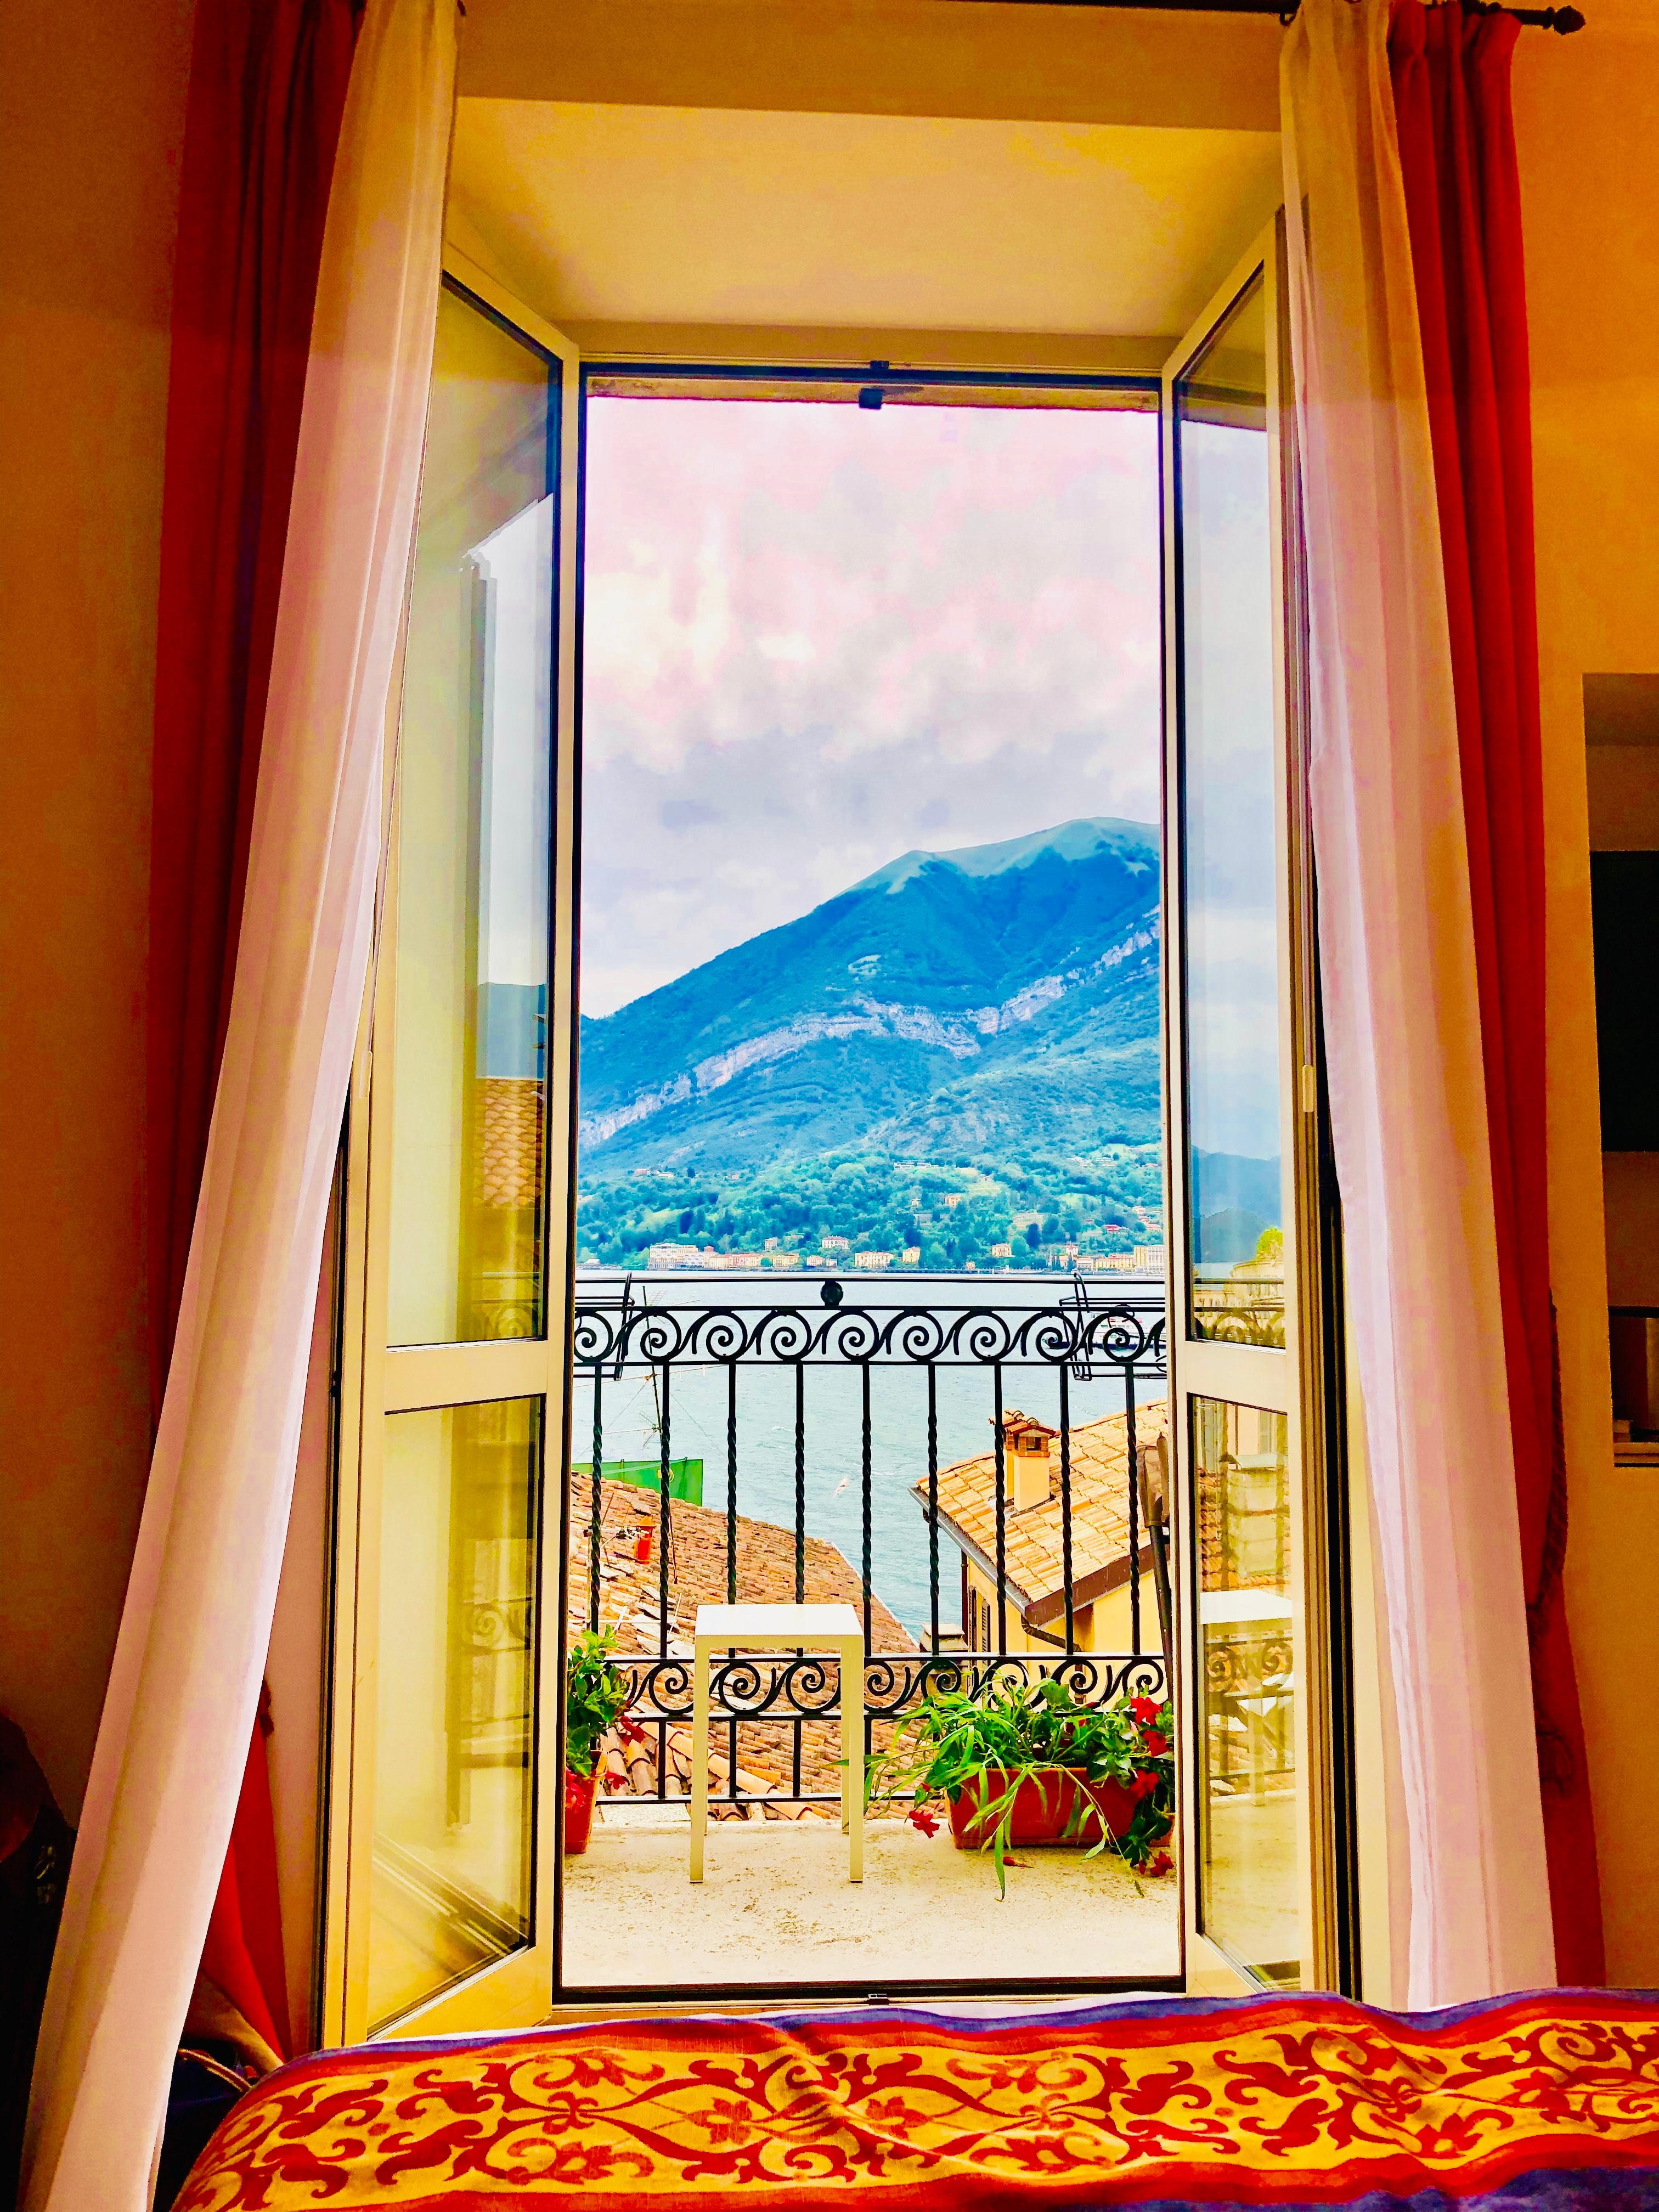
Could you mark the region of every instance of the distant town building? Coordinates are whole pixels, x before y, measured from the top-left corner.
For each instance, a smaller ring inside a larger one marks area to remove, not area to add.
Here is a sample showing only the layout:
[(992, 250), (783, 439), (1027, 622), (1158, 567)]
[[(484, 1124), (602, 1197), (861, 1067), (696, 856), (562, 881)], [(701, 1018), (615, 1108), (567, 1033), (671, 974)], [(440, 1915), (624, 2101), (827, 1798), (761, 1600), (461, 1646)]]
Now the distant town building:
[(991, 1244), (990, 1254), (994, 1258), (1008, 1259), (1012, 1257), (1012, 1247), (1011, 1243), (998, 1243)]
[(854, 1255), (854, 1264), (858, 1269), (878, 1270), (888, 1267), (892, 1264), (892, 1255), (887, 1251), (865, 1250)]
[(647, 1257), (649, 1268), (654, 1270), (695, 1267), (702, 1263), (702, 1252), (695, 1245), (672, 1243), (659, 1243), (650, 1246)]
[(769, 1264), (775, 1270), (797, 1270), (802, 1266), (802, 1255), (799, 1251), (769, 1249), (763, 1264)]
[(945, 1208), (952, 1208), (968, 1203), (968, 1194), (960, 1193), (946, 1194), (941, 1201)]
[(740, 1271), (757, 1269), (761, 1263), (761, 1254), (756, 1251), (720, 1253), (706, 1247), (698, 1263), (706, 1269), (715, 1271)]
[(781, 1239), (775, 1237), (771, 1237), (763, 1240), (763, 1250), (769, 1253), (776, 1251), (780, 1248)]
[(920, 1246), (909, 1246), (903, 1249), (900, 1256), (902, 1264), (910, 1266), (919, 1265), (921, 1255)]
[(847, 1237), (827, 1233), (821, 1239), (822, 1247), (825, 1251), (838, 1250), (844, 1251), (850, 1249), (850, 1240)]
[(1136, 1245), (1133, 1255), (1135, 1270), (1161, 1273), (1164, 1271), (1166, 1254), (1164, 1243), (1154, 1244)]

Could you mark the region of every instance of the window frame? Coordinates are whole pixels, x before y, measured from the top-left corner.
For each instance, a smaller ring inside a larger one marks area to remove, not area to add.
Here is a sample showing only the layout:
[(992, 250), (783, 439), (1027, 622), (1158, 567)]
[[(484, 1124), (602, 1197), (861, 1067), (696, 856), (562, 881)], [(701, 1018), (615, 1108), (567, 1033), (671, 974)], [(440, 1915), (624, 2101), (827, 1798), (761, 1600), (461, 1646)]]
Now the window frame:
[(564, 1616), (563, 1515), (556, 1508), (556, 1469), (568, 1462), (569, 1313), (573, 1294), (574, 927), (578, 909), (575, 748), (580, 356), (573, 343), (452, 246), (442, 261), (444, 288), (549, 362), (550, 442), (556, 441), (547, 1094), (543, 1136), (542, 1335), (532, 1338), (393, 1346), (387, 1342), (392, 1086), (375, 1082), (375, 1065), (391, 1068), (396, 1031), (396, 945), (402, 793), (399, 769), (400, 680), (388, 716), (383, 852), (373, 959), (352, 1070), (348, 1116), (341, 1375), (330, 1592), (319, 2041), (325, 2047), (392, 2034), (447, 2033), (545, 2017), (556, 1954), (562, 1822), (562, 1663), (552, 1664), (538, 1631), (533, 1742), (534, 1793), (529, 1940), (385, 2023), (368, 2020), (368, 1950), (373, 1867), (375, 1708), (384, 1423), (392, 1414), (521, 1398), (542, 1401), (535, 1615)]

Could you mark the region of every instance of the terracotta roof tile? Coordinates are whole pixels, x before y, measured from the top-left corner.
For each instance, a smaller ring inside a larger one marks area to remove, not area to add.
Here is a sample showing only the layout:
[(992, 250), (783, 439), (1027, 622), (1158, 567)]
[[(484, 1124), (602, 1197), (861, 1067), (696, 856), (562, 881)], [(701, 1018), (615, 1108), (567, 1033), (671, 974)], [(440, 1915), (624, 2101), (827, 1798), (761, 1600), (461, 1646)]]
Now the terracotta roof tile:
[(542, 1085), (532, 1078), (482, 1078), (476, 1084), (476, 1167), (479, 1202), (504, 1208), (534, 1205), (539, 1187), (542, 1146)]
[[(654, 1655), (659, 1648), (659, 1497), (658, 1492), (604, 1478), (600, 1484), (600, 1624), (616, 1628), (618, 1653)], [(689, 1651), (698, 1604), (726, 1602), (726, 1522), (724, 1511), (670, 1499), (669, 1643)], [(792, 1603), (795, 1596), (793, 1530), (739, 1515), (737, 1522), (737, 1594), (739, 1603)], [(793, 1783), (793, 1725), (744, 1721), (738, 1728), (738, 1764), (745, 1790), (760, 1785), (787, 1793)], [(590, 1597), (591, 1477), (572, 1476), (568, 1619), (572, 1633), (587, 1626)], [(805, 1602), (846, 1601), (861, 1613), (862, 1587), (858, 1575), (836, 1547), (811, 1535), (805, 1540)], [(800, 1787), (809, 1794), (829, 1796), (840, 1789), (839, 1722), (809, 1723), (802, 1728)], [(877, 1651), (915, 1651), (915, 1640), (880, 1601), (872, 1596), (872, 1649)], [(723, 1725), (713, 1730), (716, 1788), (722, 1785), (731, 1731)], [(681, 1729), (669, 1729), (669, 1750), (677, 1772), (668, 1795), (683, 1796)], [(655, 1791), (656, 1730), (647, 1730), (648, 1795)], [(648, 1562), (635, 1556), (640, 1536), (648, 1530), (653, 1544)], [(891, 1731), (878, 1726), (874, 1735), (878, 1748)]]
[[(1121, 1413), (1072, 1427), (1070, 1442), (1073, 1587), (1127, 1559), (1128, 1548), (1127, 1419)], [(1064, 1592), (1063, 1543), (1060, 1510), (1060, 1454), (1058, 1443), (1050, 1446), (1048, 1498), (1017, 1512), (1010, 1503), (1005, 1516), (1005, 1557), (1011, 1595), (1026, 1607)], [(940, 1516), (987, 1561), (994, 1561), (996, 1548), (995, 1455), (990, 1450), (939, 1471)], [(1143, 1449), (1164, 1431), (1167, 1409), (1163, 1401), (1152, 1401), (1136, 1407), (1136, 1442)], [(926, 1480), (915, 1485), (917, 1496), (926, 1502)]]
[[(618, 1626), (617, 1650), (646, 1653), (657, 1651), (660, 1574), (656, 1552), (661, 1504), (657, 1492), (607, 1478), (601, 1480), (600, 1625)], [(726, 1517), (723, 1510), (670, 1499), (669, 1639), (690, 1641), (697, 1605), (726, 1603)], [(794, 1602), (794, 1540), (792, 1529), (740, 1516), (737, 1518), (737, 1597), (741, 1603)], [(805, 1602), (847, 1602), (861, 1613), (862, 1587), (859, 1575), (836, 1547), (819, 1537), (805, 1539)], [(579, 1474), (572, 1478), (569, 1604), (573, 1631), (587, 1625), (592, 1478)], [(878, 1651), (915, 1650), (915, 1642), (882, 1602), (872, 1595), (872, 1649)], [(635, 1547), (642, 1531), (650, 1531), (653, 1550), (648, 1564), (636, 1559)]]

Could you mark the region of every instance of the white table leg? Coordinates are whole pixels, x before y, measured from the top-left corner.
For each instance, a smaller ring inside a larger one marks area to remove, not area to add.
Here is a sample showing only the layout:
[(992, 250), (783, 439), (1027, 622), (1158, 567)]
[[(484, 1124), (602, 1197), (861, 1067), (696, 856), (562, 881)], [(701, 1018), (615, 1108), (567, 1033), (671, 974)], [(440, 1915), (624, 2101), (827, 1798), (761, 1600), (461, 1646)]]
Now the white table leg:
[(841, 1718), (841, 1825), (843, 1834), (850, 1836), (852, 1814), (852, 1742), (850, 1732), (850, 1698), (849, 1665), (846, 1650), (842, 1649), (838, 1652)]
[(708, 1800), (710, 1651), (700, 1641), (694, 1645), (694, 1693), (691, 1780), (690, 1879), (696, 1885), (703, 1880)]
[(845, 1770), (849, 1832), (849, 1881), (861, 1883), (863, 1872), (864, 1747), (864, 1664), (861, 1642), (842, 1657), (842, 1698), (847, 1764)]

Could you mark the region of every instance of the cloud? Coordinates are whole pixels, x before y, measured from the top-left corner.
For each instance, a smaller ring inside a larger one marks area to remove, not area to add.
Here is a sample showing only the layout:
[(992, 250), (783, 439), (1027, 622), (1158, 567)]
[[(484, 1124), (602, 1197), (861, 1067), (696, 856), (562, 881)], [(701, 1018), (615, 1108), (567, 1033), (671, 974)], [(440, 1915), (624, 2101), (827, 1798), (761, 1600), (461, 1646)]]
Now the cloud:
[(583, 1007), (602, 1014), (764, 928), (786, 921), (911, 847), (977, 844), (1090, 813), (1156, 819), (1158, 803), (1160, 647), (1156, 420), (1145, 414), (596, 399), (590, 401), (585, 590)]
[(725, 819), (719, 811), (694, 798), (672, 798), (664, 799), (659, 809), (659, 818), (662, 827), (671, 832), (715, 824)]

